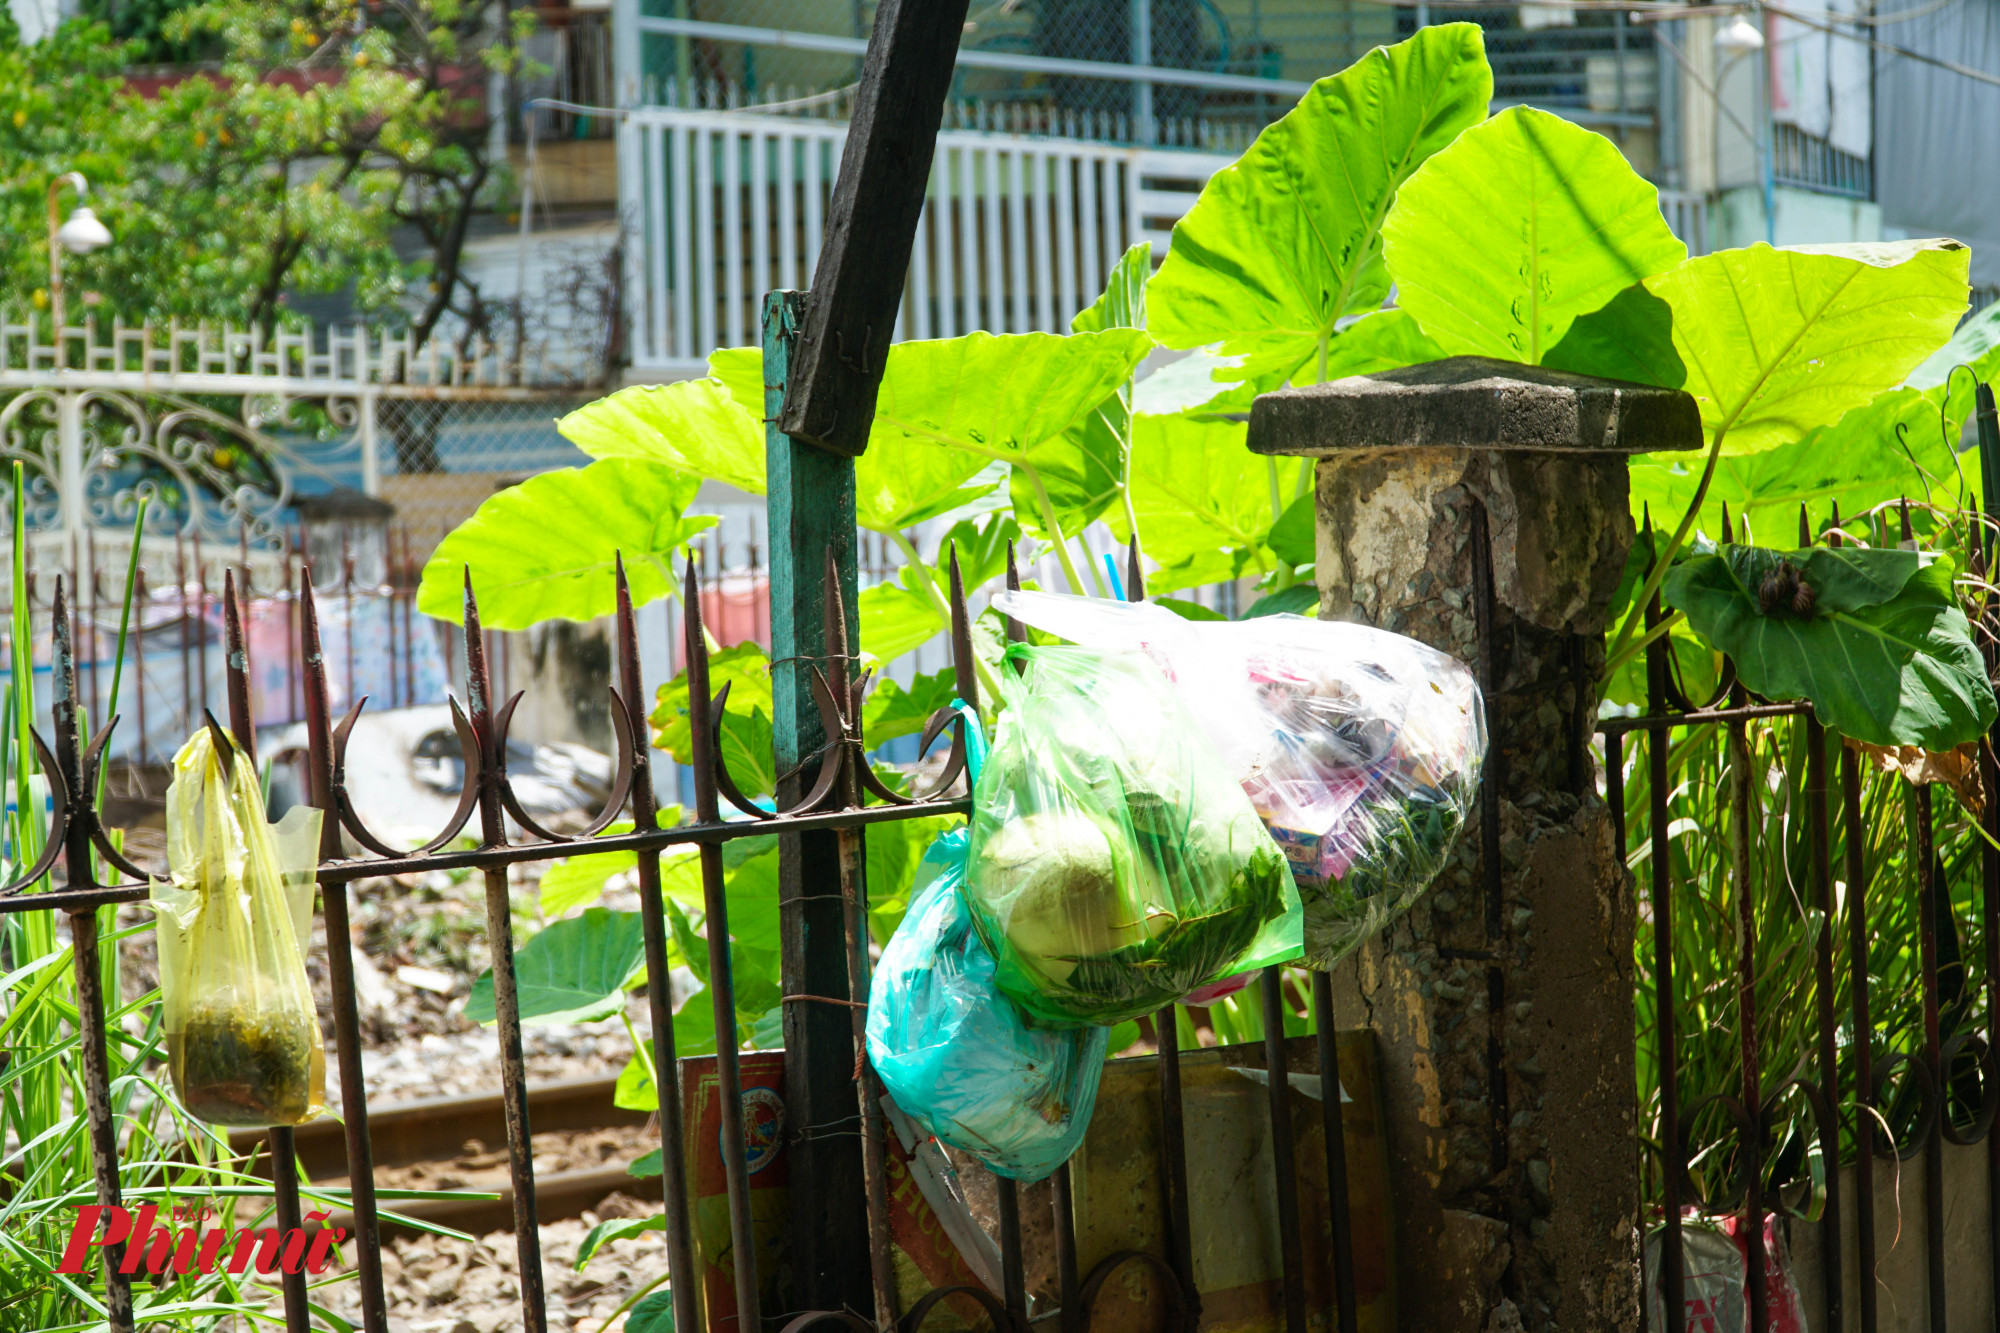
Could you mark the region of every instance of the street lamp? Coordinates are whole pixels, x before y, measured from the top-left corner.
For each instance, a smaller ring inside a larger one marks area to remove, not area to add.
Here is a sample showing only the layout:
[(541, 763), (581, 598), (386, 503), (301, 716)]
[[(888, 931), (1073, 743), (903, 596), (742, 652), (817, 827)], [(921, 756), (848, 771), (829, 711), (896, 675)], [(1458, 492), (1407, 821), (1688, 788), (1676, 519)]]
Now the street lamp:
[(1768, 244), (1775, 246), (1775, 199), (1771, 112), (1766, 70), (1761, 55), (1766, 45), (1766, 38), (1760, 27), (1750, 22), (1744, 13), (1738, 12), (1729, 22), (1716, 30), (1714, 40), (1717, 53), (1731, 60), (1745, 56), (1760, 56), (1752, 65), (1753, 93), (1758, 129), (1757, 142), (1753, 145), (1757, 152)]
[(73, 186), (80, 201), (87, 193), (88, 185), (81, 173), (69, 172), (53, 179), (48, 190), (48, 215), (50, 266), (50, 294), (56, 346), (61, 347), (65, 316), (61, 263), (64, 250), (79, 255), (89, 254), (111, 243), (112, 235), (90, 208), (79, 203), (66, 221), (59, 221), (58, 196), (65, 185)]

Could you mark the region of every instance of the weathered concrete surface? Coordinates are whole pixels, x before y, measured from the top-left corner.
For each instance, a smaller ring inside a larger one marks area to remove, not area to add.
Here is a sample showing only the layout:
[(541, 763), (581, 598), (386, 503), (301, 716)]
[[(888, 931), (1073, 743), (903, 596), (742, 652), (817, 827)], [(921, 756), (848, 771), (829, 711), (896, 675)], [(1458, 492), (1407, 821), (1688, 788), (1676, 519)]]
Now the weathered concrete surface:
[(1692, 448), (1700, 443), (1698, 409), (1692, 397), (1680, 391), (1595, 378), (1481, 357), (1457, 357), (1400, 369), (1264, 394), (1252, 406), (1250, 440), (1254, 452), (1327, 456), (1359, 449), (1436, 447), (1575, 453), (1600, 456)]
[[(1878, 1159), (1874, 1164), (1877, 1314), (1880, 1333), (1929, 1333), (1924, 1193), (1925, 1159), (1920, 1155), (1906, 1162)], [(1987, 1172), (1987, 1144), (1942, 1146), (1946, 1286), (1946, 1333), (1987, 1333), (1995, 1327), (1989, 1242), (1991, 1219)], [(1841, 1170), (1843, 1330), (1829, 1330), (1824, 1295), (1824, 1227), (1795, 1219), (1789, 1222), (1788, 1242), (1808, 1328), (1816, 1333), (1860, 1333), (1854, 1165)]]
[(1440, 449), (1345, 451), (1318, 464), (1318, 576), (1323, 617), (1359, 621), (1413, 636), (1470, 663), (1478, 660), (1470, 538), (1474, 498), (1488, 510), (1495, 585), (1491, 777), (1500, 784), (1501, 894), (1497, 934), (1490, 933), (1476, 822), (1431, 894), (1334, 972), (1339, 1021), (1374, 1027), (1382, 1047), (1402, 1325), (1435, 1333), (1571, 1330), (1617, 1333), (1638, 1327), (1638, 1175), (1634, 1125), (1633, 900), (1587, 746), (1595, 713), (1606, 611), (1632, 538), (1623, 458)]

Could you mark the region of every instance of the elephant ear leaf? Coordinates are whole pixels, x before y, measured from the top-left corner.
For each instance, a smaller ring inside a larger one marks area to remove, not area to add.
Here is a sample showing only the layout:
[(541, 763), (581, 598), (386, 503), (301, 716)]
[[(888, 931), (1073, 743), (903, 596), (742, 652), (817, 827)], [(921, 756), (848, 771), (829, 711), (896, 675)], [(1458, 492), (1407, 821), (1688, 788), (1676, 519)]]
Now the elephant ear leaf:
[(1744, 686), (1768, 698), (1810, 701), (1820, 722), (1859, 742), (1884, 746), (1913, 745), (1939, 753), (1980, 736), (1995, 721), (1995, 697), (1980, 654), (1954, 595), (1952, 563), (1944, 557), (1911, 551), (1814, 548), (1794, 553), (1727, 544), (1677, 565), (1662, 584), (1666, 601), (1685, 612), (1694, 631), (1734, 661)]
[(1382, 228), (1398, 190), (1429, 157), (1485, 118), (1493, 93), (1493, 79), (1478, 26), (1457, 22), (1422, 28), (1412, 39), (1372, 51), (1347, 70), (1318, 81), (1291, 112), (1265, 130), (1237, 163), (1217, 173), (1174, 230), (1171, 249), (1147, 291), (1149, 327), (1162, 343), (1179, 349), (1219, 345), (1221, 355), (1244, 357), (1242, 378), (1268, 388), (1317, 363), (1341, 319), (1379, 301), (1387, 286), (1381, 264)]

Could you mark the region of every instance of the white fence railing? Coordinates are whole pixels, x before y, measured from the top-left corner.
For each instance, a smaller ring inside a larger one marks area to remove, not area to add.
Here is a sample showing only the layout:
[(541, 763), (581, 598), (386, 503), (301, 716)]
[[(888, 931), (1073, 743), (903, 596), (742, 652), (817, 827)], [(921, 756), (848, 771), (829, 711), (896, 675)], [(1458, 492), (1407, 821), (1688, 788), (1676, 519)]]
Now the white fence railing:
[[(629, 114), (620, 132), (622, 214), (636, 235), (627, 252), (632, 368), (640, 374), (698, 374), (711, 349), (757, 341), (759, 301), (766, 290), (809, 286), (846, 130), (845, 124), (744, 113), (648, 107)], [(898, 338), (953, 337), (979, 328), (995, 332), (1063, 331), (1074, 313), (1092, 301), (1124, 248), (1144, 238), (1163, 254), (1173, 222), (1187, 210), (1210, 175), (1234, 160), (1228, 155), (1137, 149), (1069, 140), (966, 131), (941, 132), (897, 330)]]

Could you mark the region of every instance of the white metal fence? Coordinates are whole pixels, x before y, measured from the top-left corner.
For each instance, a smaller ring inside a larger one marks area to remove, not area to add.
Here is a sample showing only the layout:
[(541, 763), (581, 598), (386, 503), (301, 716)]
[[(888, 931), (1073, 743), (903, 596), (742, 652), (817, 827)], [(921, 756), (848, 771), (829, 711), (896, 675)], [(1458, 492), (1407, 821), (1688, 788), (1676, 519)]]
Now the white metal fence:
[[(636, 237), (627, 252), (634, 372), (666, 376), (699, 373), (709, 350), (757, 341), (759, 301), (767, 289), (808, 287), (846, 132), (844, 124), (709, 110), (646, 108), (629, 113), (620, 131), (620, 186), (624, 214)], [(999, 332), (1058, 331), (1100, 292), (1106, 274), (1126, 247), (1144, 238), (1163, 254), (1173, 222), (1187, 210), (1210, 175), (1233, 160), (1230, 155), (1126, 148), (1085, 142), (972, 131), (941, 132), (896, 336), (952, 337), (977, 329)]]

